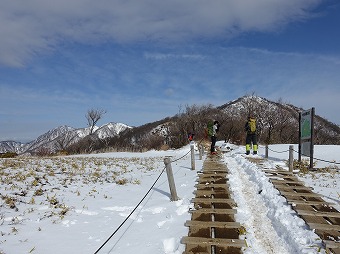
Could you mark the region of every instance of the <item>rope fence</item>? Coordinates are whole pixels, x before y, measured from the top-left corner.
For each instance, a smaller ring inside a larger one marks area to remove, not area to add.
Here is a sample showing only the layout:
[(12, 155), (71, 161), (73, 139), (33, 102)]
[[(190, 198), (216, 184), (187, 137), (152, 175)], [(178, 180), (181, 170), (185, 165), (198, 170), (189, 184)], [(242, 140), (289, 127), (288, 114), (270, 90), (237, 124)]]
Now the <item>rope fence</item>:
[(165, 166), (155, 181), (147, 192), (140, 201), (130, 213), (125, 219), (118, 227), (110, 236), (98, 249), (95, 253), (96, 254), (105, 246), (108, 242), (118, 231), (125, 223), (131, 216), (145, 199), (153, 188), (164, 172), (165, 170)]
[[(312, 158), (315, 159), (315, 160), (324, 162), (333, 164), (340, 165), (340, 162), (332, 161), (330, 161), (314, 157)], [(270, 149), (267, 145), (266, 148), (267, 149), (272, 152), (277, 153), (286, 153), (290, 151), (288, 150), (280, 151), (276, 151), (272, 149)], [(299, 154), (299, 152), (293, 149), (293, 151), (298, 154)], [(302, 154), (301, 154), (302, 156), (309, 157), (308, 155)]]
[[(168, 179), (169, 177), (168, 166), (170, 163), (178, 161), (186, 157), (192, 150), (190, 149), (189, 151), (184, 154), (184, 155), (174, 160), (171, 160), (170, 162), (170, 158), (167, 158), (164, 160), (169, 159), (168, 163), (169, 164), (164, 166), (164, 167), (161, 172), (152, 185), (146, 193), (134, 208), (130, 213), (124, 220), (117, 228), (107, 239), (94, 253), (95, 254), (99, 253), (99, 252), (111, 239), (127, 221), (142, 203), (146, 198), (154, 187), (164, 172), (167, 170), (168, 175)], [(173, 192), (171, 184), (169, 182), (170, 187), (170, 191)], [(174, 178), (172, 176), (172, 169), (171, 171), (171, 177), (169, 178)], [(198, 143), (199, 144), (201, 143), (203, 139)], [(170, 169), (171, 169), (171, 165), (170, 165)], [(176, 196), (178, 195), (176, 194), (175, 194)]]
[[(312, 158), (315, 160), (320, 161), (328, 163), (340, 165), (340, 162), (333, 161), (329, 161), (327, 160), (321, 159), (314, 157)], [(294, 152), (298, 154), (298, 151), (293, 150)], [(309, 156), (302, 154), (300, 155), (304, 156), (309, 157)]]

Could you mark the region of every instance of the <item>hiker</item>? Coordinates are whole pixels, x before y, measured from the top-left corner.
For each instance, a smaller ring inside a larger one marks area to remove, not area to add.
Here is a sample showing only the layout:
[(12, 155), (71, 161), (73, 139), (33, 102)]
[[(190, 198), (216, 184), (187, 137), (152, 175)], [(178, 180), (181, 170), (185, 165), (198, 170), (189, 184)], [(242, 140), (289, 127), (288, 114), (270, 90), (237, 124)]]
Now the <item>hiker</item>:
[(191, 140), (192, 142), (195, 134), (191, 133), (188, 133), (188, 138), (190, 144)]
[(246, 154), (248, 155), (250, 154), (251, 146), (253, 149), (253, 154), (257, 154), (257, 150), (258, 146), (257, 144), (256, 125), (256, 120), (252, 115), (248, 115), (248, 120), (245, 125), (245, 130), (247, 134), (246, 137)]
[(215, 122), (209, 122), (208, 125), (208, 136), (210, 136), (211, 140), (211, 146), (210, 150), (211, 154), (216, 154), (215, 147), (215, 146), (217, 139), (216, 135), (219, 129), (220, 125), (218, 121), (213, 121)]

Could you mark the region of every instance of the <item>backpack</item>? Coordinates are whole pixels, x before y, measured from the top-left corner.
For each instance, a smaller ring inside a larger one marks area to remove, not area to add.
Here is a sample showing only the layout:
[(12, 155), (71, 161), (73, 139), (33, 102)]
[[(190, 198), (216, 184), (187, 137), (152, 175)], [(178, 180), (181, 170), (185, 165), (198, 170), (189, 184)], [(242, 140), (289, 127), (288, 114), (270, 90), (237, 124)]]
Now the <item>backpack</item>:
[(249, 131), (252, 133), (255, 133), (256, 131), (256, 119), (254, 118), (250, 118), (248, 122), (249, 127)]
[(209, 121), (207, 125), (207, 134), (209, 137), (213, 136), (213, 121)]

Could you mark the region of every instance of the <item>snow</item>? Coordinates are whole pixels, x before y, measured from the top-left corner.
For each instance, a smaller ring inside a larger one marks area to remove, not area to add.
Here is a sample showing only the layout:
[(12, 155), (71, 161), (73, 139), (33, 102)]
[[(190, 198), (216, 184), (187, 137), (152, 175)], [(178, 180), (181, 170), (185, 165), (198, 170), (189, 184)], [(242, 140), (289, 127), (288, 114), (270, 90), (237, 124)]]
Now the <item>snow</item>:
[[(109, 153), (46, 158), (0, 159), (1, 187), (0, 223), (1, 227), (0, 253), (65, 253), (94, 253), (102, 246), (98, 253), (180, 254), (184, 251), (185, 246), (180, 243), (181, 238), (188, 235), (188, 228), (184, 226), (185, 221), (190, 219), (189, 209), (193, 208), (191, 201), (197, 176), (197, 171), (201, 170), (205, 156), (200, 160), (196, 149), (195, 170), (191, 170), (191, 159), (189, 145), (177, 150), (161, 151), (150, 151), (143, 153)], [(269, 158), (261, 165), (250, 162), (244, 155), (244, 147), (217, 142), (222, 148), (229, 147), (228, 152), (223, 154), (221, 161), (226, 164), (230, 172), (229, 181), (233, 197), (237, 204), (236, 218), (246, 229), (246, 234), (240, 237), (246, 239), (248, 247), (243, 250), (245, 254), (281, 253), (326, 253), (320, 248), (321, 242), (319, 238), (295, 212), (269, 181), (263, 170), (281, 168), (288, 170), (286, 163), (289, 145), (271, 145), (269, 152)], [(337, 165), (318, 161), (316, 167), (332, 166), (329, 171), (314, 171), (305, 175), (298, 175), (300, 179), (313, 188), (315, 192), (324, 195), (325, 200), (336, 204), (335, 208), (339, 210), (340, 174)], [(315, 157), (327, 161), (336, 161), (340, 152), (340, 146), (315, 146)], [(176, 201), (170, 201), (170, 192), (164, 165), (165, 156), (171, 156), (172, 167), (177, 193), (180, 199)], [(247, 157), (262, 158), (264, 154), (264, 146), (259, 146), (259, 154)], [(11, 199), (15, 205), (10, 209)]]

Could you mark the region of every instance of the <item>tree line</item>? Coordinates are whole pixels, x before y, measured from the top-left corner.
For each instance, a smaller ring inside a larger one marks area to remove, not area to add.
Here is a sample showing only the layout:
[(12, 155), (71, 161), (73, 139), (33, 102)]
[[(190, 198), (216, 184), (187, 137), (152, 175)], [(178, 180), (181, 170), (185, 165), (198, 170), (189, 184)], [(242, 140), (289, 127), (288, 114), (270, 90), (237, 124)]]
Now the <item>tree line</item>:
[[(299, 109), (291, 105), (285, 104), (280, 100), (276, 102), (271, 102), (265, 100), (264, 103), (259, 103), (258, 97), (251, 96), (249, 97), (243, 97), (239, 99), (237, 108), (231, 106), (235, 102), (215, 108), (213, 105), (188, 105), (180, 107), (179, 111), (175, 116), (162, 119), (162, 120), (125, 130), (117, 136), (104, 139), (100, 139), (91, 134), (78, 142), (71, 145), (66, 148), (67, 153), (89, 153), (97, 151), (134, 151), (138, 152), (153, 149), (157, 149), (179, 148), (188, 143), (188, 133), (194, 134), (194, 140), (199, 141), (205, 139), (205, 131), (208, 121), (213, 120), (219, 121), (221, 125), (218, 135), (218, 140), (224, 140), (224, 141), (240, 145), (245, 143), (245, 137), (244, 126), (249, 114), (255, 115), (257, 122), (257, 132), (259, 143), (264, 144), (285, 143), (289, 144), (298, 143), (299, 139)], [(340, 144), (340, 127), (318, 116), (316, 116), (315, 127), (315, 144)], [(93, 122), (90, 117), (89, 123), (93, 126)]]

